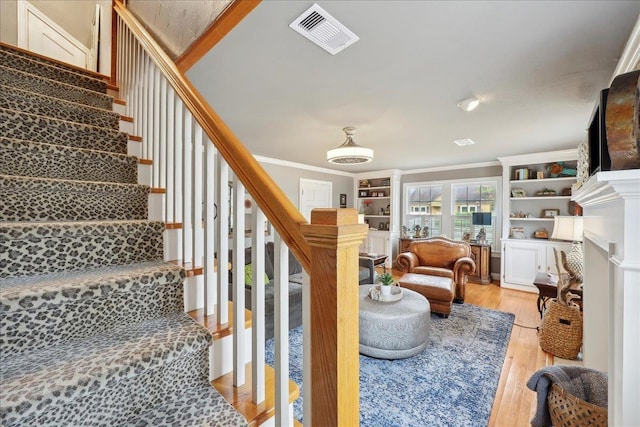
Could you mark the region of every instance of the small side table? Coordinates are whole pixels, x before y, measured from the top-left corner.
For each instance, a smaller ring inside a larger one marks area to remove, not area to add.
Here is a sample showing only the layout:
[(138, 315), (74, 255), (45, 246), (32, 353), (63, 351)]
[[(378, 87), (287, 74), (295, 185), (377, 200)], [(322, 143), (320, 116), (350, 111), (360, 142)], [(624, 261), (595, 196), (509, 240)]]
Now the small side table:
[(359, 258), (367, 258), (372, 260), (373, 262), (374, 267), (382, 265), (383, 269), (383, 272), (386, 273), (386, 261), (388, 257), (387, 255), (379, 255), (374, 257), (369, 255), (365, 253), (359, 253)]
[(474, 273), (468, 276), (468, 280), (486, 285), (491, 283), (490, 266), (491, 250), (491, 246), (487, 244), (475, 243), (470, 243), (471, 251), (475, 259), (476, 269)]
[[(546, 302), (552, 298), (557, 298), (557, 285), (549, 283), (548, 277), (546, 273), (538, 273), (534, 279), (534, 284), (539, 292), (537, 302), (537, 306), (541, 319), (546, 306)], [(575, 287), (569, 291), (580, 297), (576, 302), (582, 307), (583, 289)]]

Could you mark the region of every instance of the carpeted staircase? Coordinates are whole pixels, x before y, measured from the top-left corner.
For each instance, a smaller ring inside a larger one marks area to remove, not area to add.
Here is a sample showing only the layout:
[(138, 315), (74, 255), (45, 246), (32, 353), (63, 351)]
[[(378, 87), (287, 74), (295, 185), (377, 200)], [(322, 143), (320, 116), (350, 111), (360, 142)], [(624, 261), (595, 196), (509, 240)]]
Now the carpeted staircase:
[(0, 425), (5, 426), (151, 426), (246, 425), (245, 421), (208, 382), (210, 334), (183, 312), (183, 268), (163, 261), (163, 223), (147, 220), (149, 187), (137, 184), (137, 158), (127, 155), (128, 135), (118, 131), (119, 116), (112, 112), (113, 99), (107, 95), (107, 83), (91, 74), (70, 68), (0, 45)]

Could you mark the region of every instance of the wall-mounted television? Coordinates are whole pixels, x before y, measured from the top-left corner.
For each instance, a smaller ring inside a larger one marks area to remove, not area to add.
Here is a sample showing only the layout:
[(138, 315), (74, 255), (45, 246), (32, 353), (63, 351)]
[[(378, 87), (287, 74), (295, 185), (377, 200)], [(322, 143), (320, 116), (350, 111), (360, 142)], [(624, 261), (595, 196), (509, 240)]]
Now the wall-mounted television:
[(589, 167), (589, 174), (590, 176), (598, 172), (611, 170), (611, 161), (608, 150), (606, 134), (605, 115), (607, 98), (609, 89), (603, 89), (599, 95), (590, 122), (588, 130)]

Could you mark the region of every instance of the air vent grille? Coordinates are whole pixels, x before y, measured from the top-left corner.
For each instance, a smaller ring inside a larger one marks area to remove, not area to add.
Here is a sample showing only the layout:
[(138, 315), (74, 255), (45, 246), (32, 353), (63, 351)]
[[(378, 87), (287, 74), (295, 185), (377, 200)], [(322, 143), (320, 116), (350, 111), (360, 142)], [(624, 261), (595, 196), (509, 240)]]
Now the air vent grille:
[(334, 18), (319, 6), (315, 4), (312, 6), (289, 25), (291, 28), (330, 53), (335, 54), (343, 50), (360, 39), (357, 36)]

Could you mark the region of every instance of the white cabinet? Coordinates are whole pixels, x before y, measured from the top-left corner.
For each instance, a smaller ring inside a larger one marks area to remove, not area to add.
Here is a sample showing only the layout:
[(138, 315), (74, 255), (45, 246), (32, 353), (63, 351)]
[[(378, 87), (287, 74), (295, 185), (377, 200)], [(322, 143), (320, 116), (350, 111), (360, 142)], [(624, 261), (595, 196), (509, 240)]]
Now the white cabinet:
[(367, 237), (363, 243), (363, 247), (360, 249), (367, 249), (363, 252), (369, 253), (382, 254), (388, 255), (397, 251), (397, 248), (391, 248), (391, 251), (388, 250), (392, 246), (390, 240), (390, 235), (393, 233), (381, 231), (370, 231)]
[(508, 239), (504, 239), (502, 247), (502, 276), (501, 285), (505, 287), (533, 292), (537, 292), (533, 282), (536, 274), (541, 272), (557, 274), (555, 258), (553, 249), (561, 250), (567, 253), (571, 247), (571, 243), (567, 242), (543, 241)]
[(400, 171), (396, 170), (390, 170), (367, 173), (357, 174), (355, 181), (355, 192), (356, 208), (364, 215), (365, 221), (371, 227), (367, 237), (360, 248), (360, 252), (367, 253), (374, 253), (388, 256), (386, 267), (391, 267), (397, 255), (397, 242), (399, 235), (399, 205)]
[(570, 248), (570, 243), (548, 241), (548, 237), (553, 233), (554, 215), (575, 215), (576, 205), (571, 202), (571, 188), (576, 181), (575, 170), (577, 166), (577, 149), (498, 158), (503, 165), (503, 193), (502, 266), (501, 286), (536, 292), (533, 281), (537, 272), (544, 272), (557, 274), (553, 251), (554, 246), (568, 252)]

